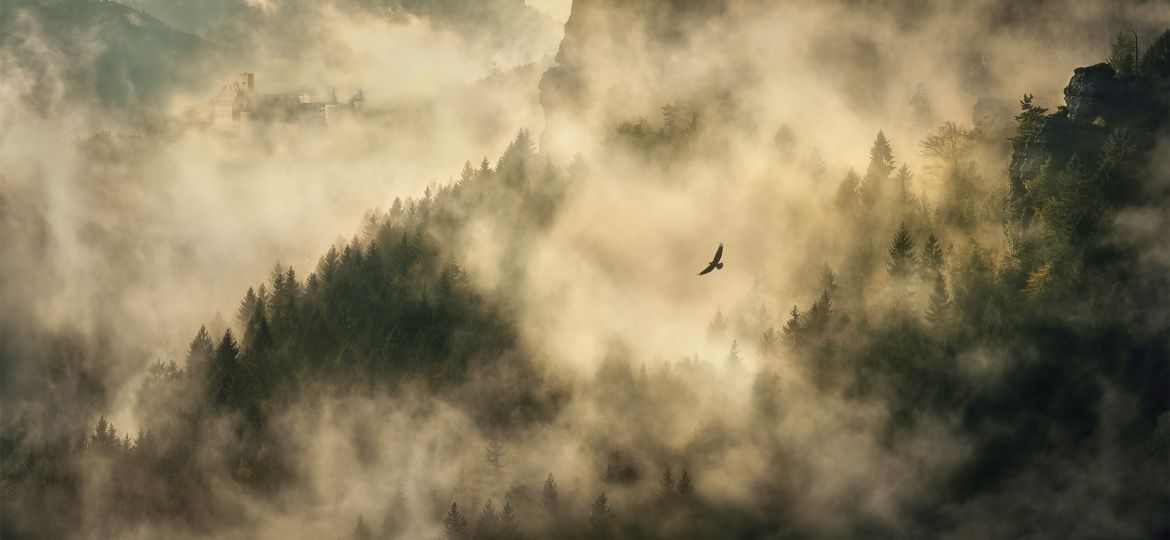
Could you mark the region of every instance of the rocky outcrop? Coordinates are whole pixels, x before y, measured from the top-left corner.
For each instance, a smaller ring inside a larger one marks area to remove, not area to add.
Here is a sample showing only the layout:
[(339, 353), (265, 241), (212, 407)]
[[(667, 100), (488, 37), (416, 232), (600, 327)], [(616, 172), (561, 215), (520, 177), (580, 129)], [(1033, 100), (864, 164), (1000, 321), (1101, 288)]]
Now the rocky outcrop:
[(1046, 163), (1055, 168), (1063, 167), (1073, 156), (1079, 156), (1087, 166), (1095, 163), (1100, 149), (1111, 132), (1124, 127), (1136, 137), (1140, 146), (1149, 147), (1155, 133), (1166, 130), (1168, 110), (1165, 79), (1160, 76), (1132, 76), (1118, 77), (1111, 65), (1103, 64), (1077, 68), (1064, 90), (1065, 106), (1043, 117), (1038, 127), (1029, 136), (1014, 139), (1012, 158), (1009, 168), (1009, 192), (1004, 206), (1009, 225), (1024, 228), (1031, 222), (1032, 205), (1027, 199), (1026, 182), (1038, 175)]
[[(573, 132), (597, 126), (591, 124), (616, 121), (629, 112), (623, 108), (636, 108), (639, 99), (646, 96), (671, 96), (673, 88), (662, 88), (663, 72), (680, 67), (671, 59), (686, 55), (689, 29), (717, 20), (726, 10), (725, 0), (574, 0), (554, 65), (545, 72), (540, 83), (540, 101), (545, 114), (546, 124), (541, 141), (542, 152), (557, 153), (557, 139), (563, 136), (577, 142)], [(578, 150), (570, 144), (564, 145), (570, 154)], [(666, 101), (652, 104), (660, 107)]]

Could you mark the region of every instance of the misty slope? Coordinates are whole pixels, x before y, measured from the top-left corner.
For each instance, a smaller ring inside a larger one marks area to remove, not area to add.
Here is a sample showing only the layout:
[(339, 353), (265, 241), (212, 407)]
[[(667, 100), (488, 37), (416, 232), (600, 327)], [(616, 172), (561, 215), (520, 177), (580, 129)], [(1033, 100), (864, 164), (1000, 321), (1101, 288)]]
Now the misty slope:
[[(1112, 6), (1078, 2), (738, 2), (580, 0), (575, 5), (558, 58), (539, 86), (548, 121), (540, 151), (523, 129), (494, 163), (486, 158), (415, 198), (384, 198), (385, 161), (362, 159), (385, 149), (384, 133), (350, 124), (290, 137), (275, 131), (177, 144), (101, 133), (78, 142), (77, 179), (37, 163), (8, 173), (46, 181), (11, 184), (45, 197), (0, 190), (0, 260), (17, 277), (0, 283), (0, 380), (6, 412), (0, 437), (0, 536), (22, 538), (696, 538), (1144, 538), (1170, 535), (1170, 241), (1166, 236), (1170, 203), (1170, 31), (1138, 47), (1119, 37), (1109, 63), (1071, 69), (1098, 59), (1061, 40), (1103, 31)], [(248, 270), (258, 282), (216, 318), (197, 299), (220, 286), (229, 263), (273, 237), (332, 227), (327, 217), (267, 229), (315, 174), (391, 209), (370, 211), (352, 239), (311, 247), (315, 266)], [(447, 114), (488, 140), (502, 117), (473, 109), (508, 106), (513, 88), (533, 81), (537, 63), (472, 85), (458, 105), (376, 113), (368, 120), (407, 124), (415, 146), (461, 144), (434, 127)], [(336, 6), (399, 7), (402, 3), (352, 2), (304, 12), (301, 2), (231, 6), (264, 23), (255, 43), (291, 54), (338, 42), (334, 29), (365, 28), (348, 15), (315, 25)], [(149, 281), (211, 253), (212, 270), (192, 281), (177, 281), (137, 310), (119, 309), (121, 281)], [(181, 354), (147, 346), (147, 326), (194, 303), (206, 321)], [(152, 177), (182, 172), (188, 180), (220, 175), (234, 182), (215, 205), (199, 204), (199, 189), (152, 194)], [(689, 267), (713, 237), (727, 243), (726, 269), (698, 279)], [(181, 246), (156, 250), (144, 239), (170, 213), (190, 214), (184, 233), (158, 235)], [(456, 19), (484, 14), (464, 2), (409, 2)], [(259, 231), (242, 242), (217, 221), (229, 211)], [(54, 235), (63, 216), (80, 220), (79, 240)], [(98, 252), (74, 267), (54, 263), (82, 249)], [(489, 5), (522, 18), (518, 2)], [(122, 223), (143, 224), (140, 234), (121, 234)], [(960, 120), (991, 102), (972, 126)], [(1129, 18), (1158, 3), (1136, 2)], [(1019, 101), (1015, 114), (993, 104)]]
[(213, 45), (193, 35), (176, 30), (148, 14), (115, 2), (62, 0), (42, 1), (14, 0), (4, 5), (5, 15), (0, 20), (0, 49), (4, 56), (4, 76), (19, 83), (24, 101), (43, 114), (53, 114), (58, 107), (97, 106), (131, 119), (142, 119), (164, 106), (171, 93), (201, 79), (221, 52)]

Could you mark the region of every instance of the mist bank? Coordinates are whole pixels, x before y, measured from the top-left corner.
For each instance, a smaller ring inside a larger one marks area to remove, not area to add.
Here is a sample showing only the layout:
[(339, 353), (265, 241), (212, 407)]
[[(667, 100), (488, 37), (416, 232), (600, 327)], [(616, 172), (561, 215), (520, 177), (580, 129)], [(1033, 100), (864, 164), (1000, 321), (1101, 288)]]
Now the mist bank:
[[(1125, 537), (1159, 534), (1167, 528), (1167, 327), (1166, 156), (1167, 35), (1146, 31), (1157, 4), (1043, 3), (1024, 8), (979, 2), (954, 15), (946, 6), (576, 2), (554, 67), (522, 66), (454, 90), (430, 83), (372, 103), (371, 114), (327, 126), (259, 125), (250, 134), (170, 124), (153, 131), (91, 134), (88, 106), (61, 106), (76, 116), (14, 107), (4, 120), (26, 138), (4, 138), (3, 240), (3, 365), (5, 529), (20, 537), (586, 537)], [(718, 243), (726, 245), (724, 270), (695, 277)], [(461, 79), (479, 71), (441, 55), (430, 57)], [(335, 64), (338, 81), (362, 81), (366, 70)], [(344, 15), (328, 30), (381, 28)], [(1141, 49), (1119, 37), (1113, 25), (1137, 28)], [(78, 134), (71, 145), (54, 144), (58, 132)], [(248, 7), (277, 14), (297, 4)]]

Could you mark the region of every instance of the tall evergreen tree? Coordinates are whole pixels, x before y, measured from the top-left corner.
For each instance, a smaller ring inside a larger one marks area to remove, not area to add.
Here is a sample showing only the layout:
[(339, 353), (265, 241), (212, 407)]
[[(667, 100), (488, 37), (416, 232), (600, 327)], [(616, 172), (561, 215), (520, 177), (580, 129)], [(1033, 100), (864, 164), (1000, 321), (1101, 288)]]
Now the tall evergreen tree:
[(861, 188), (862, 198), (868, 205), (873, 205), (882, 200), (886, 195), (886, 187), (891, 173), (894, 169), (894, 158), (891, 146), (883, 131), (879, 131), (870, 150), (870, 160), (866, 170), (865, 178)]
[(517, 514), (509, 501), (505, 501), (505, 504), (500, 514), (499, 537), (503, 540), (518, 540), (520, 537), (520, 526)]
[(612, 509), (610, 508), (606, 494), (602, 492), (592, 505), (588, 520), (591, 527), (596, 536), (607, 537), (611, 529), (612, 523), (614, 517)]
[(541, 503), (543, 508), (550, 513), (558, 513), (560, 506), (558, 488), (557, 484), (552, 473), (549, 473), (544, 485), (541, 497)]
[(888, 250), (889, 258), (887, 269), (890, 276), (897, 278), (905, 277), (909, 276), (914, 266), (914, 242), (906, 228), (903, 222), (899, 228)]
[(449, 540), (464, 540), (469, 538), (468, 531), (468, 524), (466, 518), (459, 509), (456, 502), (452, 502), (450, 507), (443, 520), (444, 527), (443, 532), (444, 539)]
[(695, 494), (695, 487), (691, 479), (687, 470), (683, 469), (682, 473), (679, 479), (677, 488), (679, 495), (686, 499), (693, 499)]
[(940, 274), (936, 274), (934, 278), (932, 291), (929, 299), (929, 303), (927, 311), (927, 319), (933, 327), (938, 328), (944, 327), (949, 323), (951, 316), (951, 301), (944, 277)]
[(932, 231), (921, 247), (920, 262), (926, 275), (931, 276), (942, 271), (944, 261), (943, 259), (944, 255), (941, 245)]
[(214, 345), (212, 341), (205, 325), (199, 328), (199, 330), (190, 345), (186, 357), (186, 363), (188, 371), (192, 373), (205, 369), (208, 363), (211, 359), (214, 351)]
[(239, 359), (240, 349), (230, 329), (227, 329), (215, 351), (209, 372), (210, 395), (214, 403), (223, 406), (235, 405), (237, 399), (236, 387), (239, 374)]
[(493, 540), (497, 538), (500, 526), (499, 516), (495, 508), (494, 502), (489, 498), (484, 505), (474, 527), (473, 536), (476, 540)]
[(732, 370), (738, 370), (742, 365), (742, 359), (739, 350), (738, 342), (734, 340), (731, 346), (726, 359), (728, 368)]
[(671, 469), (668, 464), (665, 468), (660, 480), (661, 495), (665, 496), (673, 495), (676, 485)]
[(495, 470), (501, 470), (504, 466), (502, 459), (508, 453), (503, 444), (496, 435), (493, 435), (485, 445), (484, 450), (485, 458), (485, 462)]

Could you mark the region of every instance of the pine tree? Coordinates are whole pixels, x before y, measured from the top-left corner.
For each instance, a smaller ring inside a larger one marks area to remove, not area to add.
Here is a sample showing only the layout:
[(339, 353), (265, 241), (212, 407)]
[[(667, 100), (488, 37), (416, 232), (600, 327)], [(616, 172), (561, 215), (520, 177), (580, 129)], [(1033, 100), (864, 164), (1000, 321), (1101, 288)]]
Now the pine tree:
[(784, 343), (790, 346), (800, 345), (801, 341), (800, 332), (802, 328), (801, 314), (797, 306), (793, 305), (789, 318), (782, 330)]
[(485, 445), (484, 450), (485, 458), (485, 462), (496, 470), (501, 470), (504, 466), (502, 459), (508, 452), (500, 441), (497, 436), (493, 435)]
[(471, 161), (466, 161), (460, 175), (460, 183), (465, 184), (475, 177), (475, 169), (470, 162)]
[(261, 302), (253, 288), (249, 287), (241, 303), (237, 313), (237, 321), (240, 328), (245, 328), (252, 319), (256, 308)]
[(233, 405), (237, 398), (235, 388), (237, 381), (240, 349), (233, 336), (230, 329), (227, 329), (215, 351), (209, 372), (211, 398), (217, 405)]
[(885, 186), (888, 181), (890, 173), (894, 170), (894, 159), (891, 146), (883, 131), (879, 131), (875, 139), (870, 152), (870, 159), (863, 184), (861, 188), (863, 199), (867, 204), (872, 205), (883, 199), (885, 195)]
[(888, 272), (891, 277), (899, 278), (909, 276), (913, 268), (913, 259), (914, 243), (903, 222), (899, 228), (888, 250), (890, 259), (888, 263)]
[(549, 473), (544, 486), (541, 498), (541, 503), (543, 508), (550, 513), (557, 513), (559, 510), (559, 496), (557, 484), (552, 473)]
[(845, 177), (839, 185), (835, 197), (835, 204), (838, 209), (842, 211), (847, 211), (856, 208), (860, 202), (859, 188), (861, 183), (860, 177), (851, 168)]
[(683, 469), (682, 473), (679, 479), (677, 488), (679, 495), (688, 500), (694, 498), (695, 492), (695, 487), (691, 479), (687, 470)]
[(943, 251), (934, 233), (930, 233), (927, 239), (922, 245), (920, 259), (924, 272), (929, 276), (941, 272), (944, 262), (943, 258), (944, 256)]
[(462, 540), (468, 538), (467, 521), (464, 515), (458, 508), (457, 503), (453, 501), (443, 520), (444, 527), (443, 536), (446, 540)]
[(195, 337), (189, 347), (186, 357), (186, 361), (187, 369), (191, 372), (197, 372), (206, 368), (207, 363), (211, 360), (214, 350), (214, 345), (207, 330), (206, 326), (201, 326)]
[(510, 501), (506, 501), (500, 516), (499, 537), (503, 540), (517, 540), (520, 538), (519, 525), (519, 521), (514, 509), (510, 503)]
[(741, 358), (737, 341), (734, 340), (730, 348), (727, 358), (727, 364), (729, 369), (734, 370), (738, 370), (742, 365), (742, 358)]
[(933, 327), (938, 328), (946, 326), (950, 320), (951, 306), (951, 301), (944, 277), (940, 274), (935, 275), (933, 289), (929, 299), (929, 303), (927, 311), (927, 319)]
[(1160, 34), (1146, 51), (1139, 62), (1138, 69), (1139, 74), (1147, 77), (1164, 79), (1170, 76), (1170, 30), (1166, 30)]
[(773, 328), (769, 327), (761, 335), (758, 346), (761, 357), (766, 360), (771, 358), (775, 355), (777, 346), (779, 343), (779, 337)]
[(824, 289), (822, 293), (809, 309), (804, 318), (803, 328), (807, 329), (812, 336), (819, 336), (825, 334), (828, 330), (831, 323), (834, 309), (832, 298), (828, 289)]
[(473, 537), (477, 540), (492, 540), (497, 538), (500, 524), (498, 514), (495, 508), (494, 502), (489, 498), (486, 502), (476, 523), (473, 532)]
[(603, 491), (592, 505), (590, 514), (588, 519), (591, 527), (598, 536), (605, 537), (611, 526), (613, 518), (613, 510), (609, 507), (606, 495)]
[(895, 178), (898, 189), (899, 203), (902, 207), (908, 206), (914, 202), (914, 198), (911, 192), (911, 186), (913, 178), (913, 174), (907, 165), (903, 164), (898, 170)]
[(1136, 34), (1129, 31), (1122, 31), (1117, 34), (1112, 41), (1111, 54), (1109, 59), (1109, 63), (1113, 68), (1118, 76), (1126, 76), (1134, 74), (1136, 69), (1138, 60), (1137, 55), (1137, 49)]
[(1033, 96), (1025, 93), (1020, 102), (1020, 113), (1014, 116), (1018, 123), (1016, 136), (1011, 138), (1016, 146), (1030, 140), (1038, 134), (1044, 125), (1047, 109), (1037, 106), (1033, 104)]
[(662, 496), (669, 496), (674, 493), (676, 486), (675, 480), (672, 473), (671, 469), (668, 465), (664, 470), (660, 482)]

